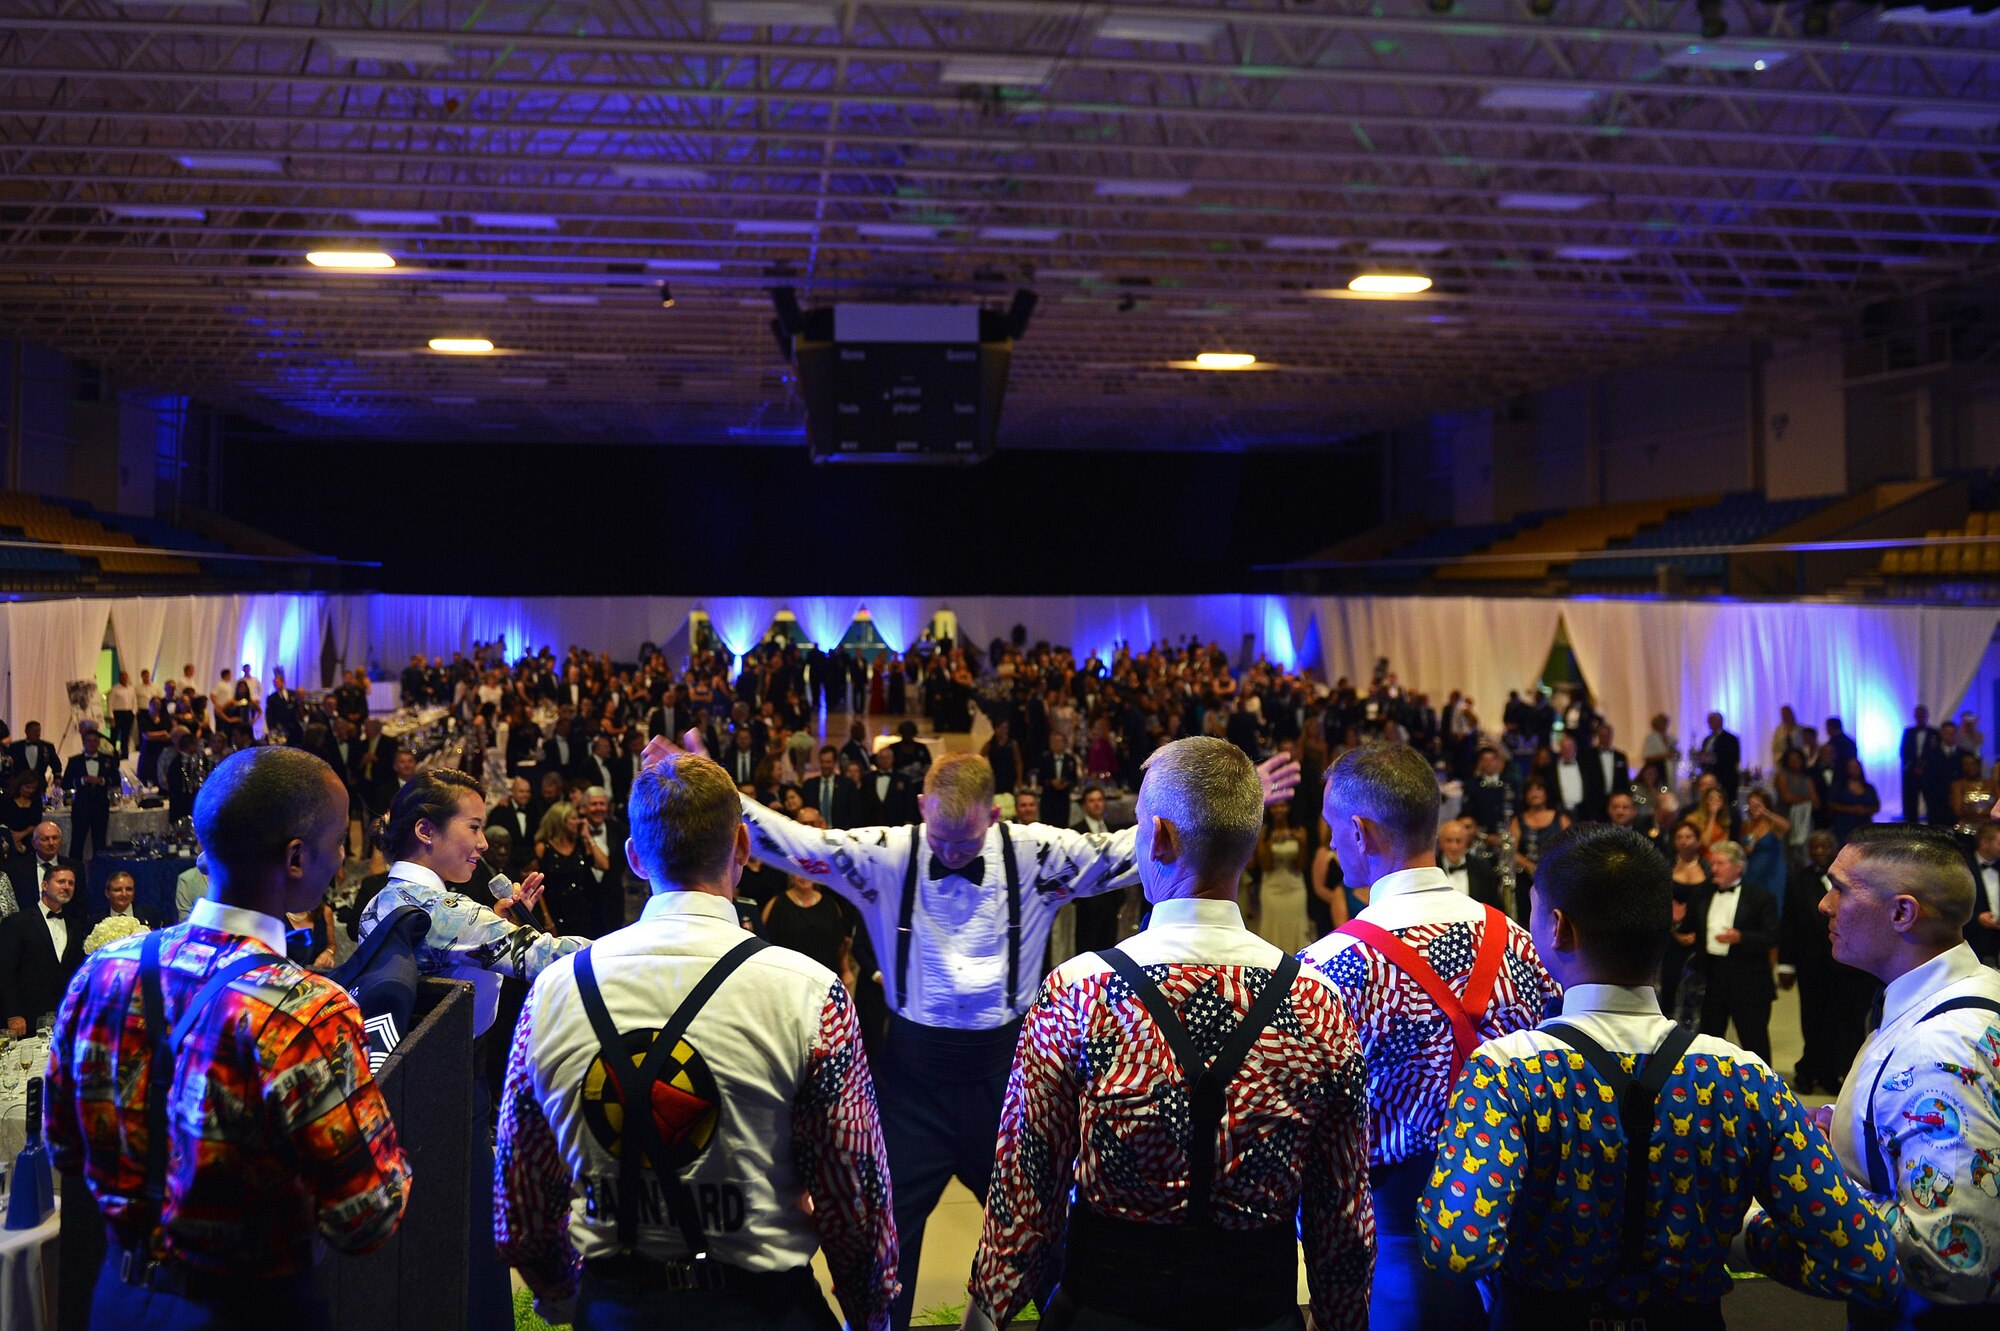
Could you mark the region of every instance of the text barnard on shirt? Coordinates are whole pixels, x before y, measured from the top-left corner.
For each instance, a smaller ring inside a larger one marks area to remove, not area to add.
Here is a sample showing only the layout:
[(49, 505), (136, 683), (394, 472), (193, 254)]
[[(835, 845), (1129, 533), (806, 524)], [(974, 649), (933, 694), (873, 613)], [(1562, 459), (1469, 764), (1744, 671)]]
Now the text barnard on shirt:
[[(707, 1235), (741, 1232), (745, 1224), (747, 1209), (741, 1190), (733, 1184), (698, 1183), (690, 1186), (701, 1220), (702, 1232)], [(586, 1219), (596, 1223), (615, 1224), (619, 1214), (617, 1173), (586, 1173), (581, 1177)], [(643, 1190), (639, 1206), (640, 1223), (663, 1228), (673, 1223), (660, 1182), (652, 1176), (643, 1176)]]

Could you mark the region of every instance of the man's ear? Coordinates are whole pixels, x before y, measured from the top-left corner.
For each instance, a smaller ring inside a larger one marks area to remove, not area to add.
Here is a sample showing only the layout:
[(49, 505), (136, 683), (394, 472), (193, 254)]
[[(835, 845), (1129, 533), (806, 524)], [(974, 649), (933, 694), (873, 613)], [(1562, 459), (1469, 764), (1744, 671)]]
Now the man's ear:
[(1577, 936), (1572, 922), (1560, 908), (1551, 909), (1552, 939), (1557, 951), (1567, 954), (1576, 952), (1578, 948)]
[(1172, 822), (1156, 815), (1152, 817), (1153, 835), (1149, 857), (1158, 864), (1171, 864), (1177, 862), (1182, 853), (1178, 830)]
[(738, 822), (734, 848), (734, 862), (740, 866), (747, 866), (751, 858), (751, 842), (747, 823)]
[(639, 857), (638, 849), (634, 841), (629, 836), (624, 843), (624, 853), (628, 867), (635, 877), (643, 881), (647, 880), (645, 869)]

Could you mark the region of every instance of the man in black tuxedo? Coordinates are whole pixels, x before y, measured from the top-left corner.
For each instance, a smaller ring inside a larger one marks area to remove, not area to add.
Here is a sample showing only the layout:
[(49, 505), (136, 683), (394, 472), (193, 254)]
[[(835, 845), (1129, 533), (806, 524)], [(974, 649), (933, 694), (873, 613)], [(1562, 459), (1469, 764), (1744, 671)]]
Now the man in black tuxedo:
[(591, 739), (589, 752), (579, 762), (577, 773), (589, 782), (609, 791), (613, 807), (622, 809), (628, 800), (634, 769), (632, 756), (628, 753), (617, 753), (611, 736), (600, 733)]
[(1740, 780), (1741, 745), (1738, 737), (1724, 728), (1724, 718), (1720, 712), (1710, 712), (1707, 718), (1709, 730), (1696, 750), (1695, 762), (1702, 771), (1714, 775), (1730, 803), (1734, 805)]
[(504, 828), (510, 835), (510, 850), (505, 867), (510, 876), (519, 874), (534, 857), (534, 841), (544, 809), (534, 797), (532, 784), (524, 777), (516, 776), (509, 781), (509, 798), (488, 810), (487, 822), (490, 827)]
[(1714, 884), (1693, 889), (1677, 940), (1693, 950), (1691, 960), (1706, 982), (1700, 1018), (1700, 1033), (1725, 1038), (1732, 1019), (1736, 1027), (1736, 1043), (1768, 1062), (1770, 1058), (1769, 1013), (1776, 994), (1768, 953), (1779, 943), (1778, 904), (1764, 889), (1743, 884), (1744, 855), (1738, 843), (1723, 841), (1709, 848), (1709, 865)]
[(874, 754), (874, 769), (860, 783), (858, 825), (863, 827), (884, 826), (915, 823), (919, 817), (916, 788), (909, 779), (896, 770), (894, 755), (890, 748), (885, 747)]
[(1629, 791), (1631, 784), (1631, 770), (1626, 754), (1615, 747), (1613, 727), (1608, 722), (1598, 721), (1593, 730), (1591, 746), (1583, 752), (1582, 759), (1588, 784), (1592, 791), (1593, 813), (1587, 816), (1596, 819), (1606, 819), (1609, 798), (1614, 792)]
[(1611, 793), (1606, 799), (1604, 820), (1614, 826), (1631, 830), (1647, 838), (1649, 844), (1671, 865), (1674, 859), (1671, 822), (1663, 829), (1657, 822), (1650, 820), (1642, 827), (1639, 820), (1637, 804), (1629, 789), (1620, 789)]
[(1444, 824), (1438, 833), (1437, 866), (1444, 871), (1455, 889), (1482, 904), (1503, 910), (1499, 879), (1496, 871), (1488, 862), (1469, 856), (1472, 834), (1465, 820), (1455, 819)]
[(82, 730), (83, 751), (70, 759), (63, 775), (63, 785), (72, 800), (72, 854), (80, 862), (92, 855), (103, 853), (106, 845), (111, 790), (119, 781), (118, 766), (115, 756), (104, 747), (95, 724), (86, 721)]
[(303, 706), (300, 696), (288, 683), (283, 668), (274, 668), (273, 673), (273, 689), (267, 697), (265, 707), (265, 722), (267, 734), (275, 732), (283, 735), (287, 743), (300, 744), (302, 730), (301, 717)]
[(77, 879), (75, 868), (63, 865), (52, 872), (42, 884), (39, 897), (28, 897), (21, 910), (0, 920), (0, 1016), (8, 1032), (18, 1037), (29, 1033), (39, 1017), (56, 1012), (69, 981), (81, 965), (87, 926), (82, 909), (72, 905)]
[(873, 766), (873, 754), (867, 741), (866, 728), (863, 722), (856, 721), (850, 724), (849, 738), (840, 750), (840, 760), (843, 770), (848, 763), (858, 764), (865, 773)]
[(553, 725), (551, 734), (544, 740), (542, 747), (542, 760), (540, 768), (542, 772), (555, 772), (566, 778), (576, 774), (586, 749), (572, 737), (572, 720), (566, 715), (559, 715)]
[(41, 739), (41, 727), (39, 721), (28, 721), (23, 728), (23, 738), (8, 747), (12, 771), (34, 770), (42, 774), (45, 787), (59, 775), (61, 769), (54, 746)]
[[(1112, 891), (1080, 899), (1074, 903), (1076, 947), (1079, 953), (1115, 946), (1118, 941), (1118, 917), (1126, 892)], [(1091, 785), (1084, 788), (1079, 800), (1079, 815), (1070, 830), (1090, 835), (1106, 836), (1109, 830), (1104, 818), (1105, 794), (1099, 786)]]
[(1041, 797), (1040, 810), (1042, 820), (1054, 826), (1069, 826), (1072, 796), (1081, 773), (1079, 761), (1069, 750), (1068, 736), (1060, 730), (1050, 732), (1047, 751), (1041, 755), (1035, 768)]
[(838, 770), (838, 751), (829, 745), (821, 747), (817, 758), (819, 769), (817, 774), (807, 778), (801, 783), (801, 793), (805, 806), (818, 809), (827, 828), (843, 829), (857, 826), (859, 793)]
[(28, 853), (14, 857), (7, 862), (6, 872), (14, 890), (16, 901), (24, 908), (56, 870), (66, 868), (81, 879), (81, 865), (73, 858), (62, 854), (63, 831), (60, 825), (51, 821), (44, 821), (36, 826), (30, 836)]
[[(1881, 986), (1871, 975), (1834, 961), (1827, 917), (1817, 909), (1831, 887), (1829, 873), (1839, 846), (1831, 831), (1816, 831), (1807, 839), (1808, 863), (1791, 871), (1782, 918), (1778, 985), (1799, 990), (1802, 1051), (1790, 1083), (1795, 1093), (1804, 1094), (1817, 1087), (1836, 1095), (1865, 1037), (1868, 1010)], [(2000, 852), (2000, 827), (1995, 828), (1989, 849)]]
[(1973, 854), (1968, 857), (1974, 880), (1975, 891), (1972, 915), (1964, 927), (1965, 940), (1982, 962), (1989, 966), (2000, 966), (2000, 823), (1986, 821), (1980, 826)]
[(371, 814), (385, 813), (400, 784), (394, 770), (394, 761), (401, 744), (395, 739), (383, 733), (380, 718), (367, 719), (358, 772), (358, 781)]
[(757, 767), (763, 756), (762, 751), (755, 746), (753, 733), (748, 726), (736, 728), (732, 734), (727, 748), (721, 751), (721, 756), (719, 760), (739, 787), (753, 784)]
[(427, 670), (422, 654), (412, 654), (408, 664), (403, 668), (400, 678), (400, 696), (405, 706), (420, 706), (425, 702), (428, 694)]
[(601, 787), (591, 787), (584, 796), (581, 835), (603, 851), (608, 863), (604, 870), (588, 869), (596, 882), (591, 890), (592, 912), (598, 937), (624, 927), (627, 922), (625, 847), (630, 828), (622, 821), (611, 817), (609, 791)]
[(1930, 725), (1928, 710), (1921, 704), (1914, 709), (1914, 723), (1903, 731), (1899, 752), (1901, 768), (1902, 816), (1905, 822), (1919, 822), (1919, 802), (1924, 803), (1925, 821), (1935, 824), (1949, 824), (1951, 820), (1949, 809), (1939, 809), (1930, 797), (1937, 784), (1937, 772), (1946, 764), (1938, 730)]
[(1554, 806), (1573, 821), (1601, 821), (1604, 792), (1598, 788), (1581, 757), (1575, 737), (1566, 733), (1558, 740), (1553, 782), (1548, 792)]
[(121, 870), (111, 875), (105, 886), (106, 906), (102, 913), (92, 913), (89, 918), (91, 928), (104, 919), (116, 915), (129, 916), (136, 919), (149, 930), (162, 928), (179, 921), (166, 919), (151, 911), (136, 904), (136, 882), (132, 874)]

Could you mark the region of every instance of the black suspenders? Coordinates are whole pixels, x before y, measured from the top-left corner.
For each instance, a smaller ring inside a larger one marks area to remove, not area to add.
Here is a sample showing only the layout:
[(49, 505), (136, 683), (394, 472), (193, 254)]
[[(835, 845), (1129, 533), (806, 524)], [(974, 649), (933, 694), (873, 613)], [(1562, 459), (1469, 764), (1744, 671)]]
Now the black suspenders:
[(707, 1256), (696, 1200), (666, 1155), (650, 1110), (651, 1096), (665, 1064), (693, 1020), (727, 978), (753, 954), (771, 945), (761, 939), (749, 936), (715, 962), (660, 1029), (637, 1067), (609, 1014), (587, 948), (575, 954), (575, 971), (580, 997), (597, 1039), (605, 1066), (613, 1081), (622, 1112), (616, 1221), (619, 1247), (628, 1254), (636, 1249), (643, 1167), (650, 1162), (660, 1183), (671, 1216), (688, 1249), (688, 1262), (701, 1263)]
[[(922, 823), (912, 825), (911, 847), (903, 882), (896, 943), (896, 1002), (899, 1012), (907, 1007), (909, 962), (913, 935), (913, 922), (918, 886), (918, 867), (925, 848)], [(1008, 934), (1006, 976), (1006, 1008), (1011, 1017), (1017, 1003), (1021, 921), (1021, 894), (1016, 852), (1005, 823), (998, 823), (998, 829), (1008, 898)]]
[(1168, 1042), (1180, 1070), (1190, 1089), (1190, 1112), (1186, 1150), (1189, 1172), (1186, 1210), (1182, 1224), (1187, 1227), (1212, 1228), (1211, 1199), (1218, 1132), (1226, 1110), (1226, 1093), (1248, 1051), (1269, 1025), (1301, 969), (1295, 957), (1285, 955), (1239, 1025), (1211, 1062), (1203, 1063), (1185, 1027), (1159, 988), (1128, 955), (1114, 948), (1095, 953), (1133, 989)]
[(1625, 1072), (1619, 1059), (1577, 1028), (1566, 1023), (1554, 1022), (1541, 1025), (1540, 1031), (1580, 1052), (1617, 1097), (1619, 1126), (1625, 1143), (1626, 1174), (1621, 1236), (1628, 1265), (1643, 1264), (1642, 1249), (1646, 1231), (1646, 1192), (1650, 1173), (1646, 1156), (1655, 1120), (1655, 1109), (1662, 1087), (1692, 1043), (1695, 1033), (1676, 1025), (1647, 1059), (1642, 1074), (1635, 1078)]
[[(1892, 1050), (1878, 1067), (1866, 1102), (1865, 1125), (1864, 1131), (1869, 1190), (1878, 1195), (1894, 1197), (1896, 1180), (1887, 1165), (1878, 1133), (1875, 1111), (1875, 1099)], [(1916, 1024), (1920, 1025), (1940, 1015), (1957, 1010), (1978, 1009), (2000, 1014), (2000, 1001), (1978, 995), (1969, 995), (1948, 1000), (1929, 1010)]]

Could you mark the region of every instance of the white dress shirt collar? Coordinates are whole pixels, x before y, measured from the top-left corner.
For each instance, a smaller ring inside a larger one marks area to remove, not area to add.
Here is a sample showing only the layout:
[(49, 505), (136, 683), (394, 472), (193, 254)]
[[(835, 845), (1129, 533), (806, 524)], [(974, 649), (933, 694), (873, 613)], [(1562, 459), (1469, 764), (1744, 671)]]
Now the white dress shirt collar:
[(388, 879), (401, 881), (447, 893), (452, 890), (435, 871), (411, 861), (399, 860), (390, 865)]
[(1245, 928), (1240, 908), (1236, 902), (1209, 898), (1173, 898), (1153, 904), (1148, 929), (1183, 927), (1220, 928), (1241, 930)]
[(733, 928), (741, 928), (733, 902), (712, 893), (689, 891), (666, 891), (652, 894), (643, 907), (639, 918), (641, 922), (654, 923), (676, 918), (705, 918), (726, 923)]
[(1598, 1013), (1620, 1015), (1661, 1016), (1661, 1011), (1656, 991), (1650, 987), (1621, 986), (1597, 984), (1579, 984), (1564, 990), (1561, 1013), (1566, 1017)]
[(286, 924), (278, 918), (244, 908), (228, 906), (205, 896), (194, 903), (187, 920), (191, 925), (231, 935), (250, 938), (280, 956), (286, 955)]
[(1433, 865), (1395, 871), (1380, 878), (1370, 887), (1369, 905), (1376, 905), (1400, 896), (1435, 890), (1455, 890), (1447, 873)]
[(1884, 1028), (1893, 1025), (1948, 986), (1980, 973), (1984, 968), (1969, 944), (1961, 943), (1926, 962), (1888, 984), (1884, 991), (1882, 1024)]

